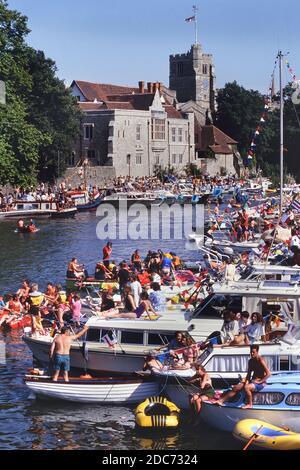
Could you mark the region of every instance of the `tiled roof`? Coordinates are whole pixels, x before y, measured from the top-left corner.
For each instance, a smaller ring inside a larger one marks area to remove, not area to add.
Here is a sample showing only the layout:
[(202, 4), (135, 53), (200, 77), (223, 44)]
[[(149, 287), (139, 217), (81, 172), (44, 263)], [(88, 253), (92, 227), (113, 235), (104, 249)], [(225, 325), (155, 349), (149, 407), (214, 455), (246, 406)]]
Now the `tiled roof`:
[(148, 111), (150, 106), (152, 105), (154, 97), (154, 93), (137, 93), (133, 94), (115, 95), (109, 96), (109, 100), (111, 101), (124, 102), (128, 102), (132, 104), (132, 109), (141, 110), (146, 110)]
[(132, 105), (132, 103), (128, 102), (110, 101), (105, 101), (105, 103), (103, 105), (103, 109), (130, 109), (130, 110), (134, 109)]
[(78, 104), (81, 110), (84, 111), (94, 110), (98, 110), (103, 108), (103, 104), (102, 103), (90, 102), (78, 102)]
[[(103, 109), (127, 109), (148, 111), (152, 104), (154, 99), (155, 93), (150, 93), (145, 89), (145, 93), (139, 93), (139, 89), (112, 85), (99, 84), (81, 81), (75, 81), (71, 84), (76, 84), (79, 88), (87, 100), (87, 102), (79, 102), (79, 107), (84, 111), (89, 111)], [(163, 106), (169, 118), (183, 119), (183, 115), (173, 106), (169, 102), (165, 97), (166, 102)], [(93, 101), (97, 99), (98, 103)]]
[(172, 118), (181, 119), (183, 118), (182, 114), (173, 106), (169, 105), (165, 105), (164, 107), (167, 114), (168, 118)]
[(138, 88), (122, 86), (109, 84), (101, 84), (83, 81), (73, 81), (72, 85), (76, 84), (88, 102), (89, 101), (93, 102), (95, 98), (99, 101), (103, 101), (107, 100), (109, 95), (121, 94), (138, 93), (139, 89)]
[(226, 134), (216, 127), (212, 125), (201, 126), (201, 128), (198, 126), (195, 127), (195, 132), (198, 133), (199, 141), (196, 145), (196, 150), (205, 151), (211, 150), (214, 154), (232, 154), (232, 150), (229, 145), (234, 145), (238, 143)]

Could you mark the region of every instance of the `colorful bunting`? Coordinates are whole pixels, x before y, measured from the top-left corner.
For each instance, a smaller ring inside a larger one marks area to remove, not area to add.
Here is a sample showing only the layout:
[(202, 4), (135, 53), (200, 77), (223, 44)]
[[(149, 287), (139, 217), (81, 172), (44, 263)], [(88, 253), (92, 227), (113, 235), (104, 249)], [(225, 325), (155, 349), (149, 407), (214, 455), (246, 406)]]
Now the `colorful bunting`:
[(271, 80), (269, 88), (269, 92), (267, 96), (265, 96), (264, 101), (264, 110), (260, 117), (259, 124), (256, 128), (253, 135), (250, 146), (247, 153), (247, 160), (246, 165), (251, 163), (255, 155), (257, 143), (256, 142), (258, 137), (263, 129), (265, 122), (266, 124), (267, 116), (268, 111), (269, 112), (270, 108), (270, 104), (272, 101), (273, 86), (275, 70), (277, 65), (278, 59), (277, 57), (276, 59), (273, 71), (271, 75)]

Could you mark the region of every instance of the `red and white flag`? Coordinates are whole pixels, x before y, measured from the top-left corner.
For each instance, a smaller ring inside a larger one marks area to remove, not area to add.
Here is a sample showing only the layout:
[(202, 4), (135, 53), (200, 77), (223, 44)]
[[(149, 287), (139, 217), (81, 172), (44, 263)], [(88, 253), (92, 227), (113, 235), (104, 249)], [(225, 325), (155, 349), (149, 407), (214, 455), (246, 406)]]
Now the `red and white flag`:
[(191, 16), (193, 17), (189, 17), (185, 19), (185, 23), (186, 22), (190, 23), (188, 22), (194, 22), (195, 20), (195, 16)]
[(103, 336), (102, 335), (101, 341), (107, 342), (106, 343), (110, 348), (114, 348), (115, 344), (119, 343), (118, 342), (117, 338), (114, 332), (111, 334), (107, 334)]

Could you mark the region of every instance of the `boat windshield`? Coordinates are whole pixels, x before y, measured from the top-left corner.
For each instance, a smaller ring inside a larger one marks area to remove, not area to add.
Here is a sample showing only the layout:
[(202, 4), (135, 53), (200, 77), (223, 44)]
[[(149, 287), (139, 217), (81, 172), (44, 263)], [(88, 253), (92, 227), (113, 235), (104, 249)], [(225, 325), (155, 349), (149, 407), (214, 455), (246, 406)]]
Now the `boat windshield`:
[(222, 313), (225, 309), (229, 309), (234, 312), (242, 312), (242, 297), (239, 295), (223, 295), (211, 294), (202, 301), (195, 309), (192, 315), (192, 318), (197, 318), (208, 315), (219, 319), (222, 315)]

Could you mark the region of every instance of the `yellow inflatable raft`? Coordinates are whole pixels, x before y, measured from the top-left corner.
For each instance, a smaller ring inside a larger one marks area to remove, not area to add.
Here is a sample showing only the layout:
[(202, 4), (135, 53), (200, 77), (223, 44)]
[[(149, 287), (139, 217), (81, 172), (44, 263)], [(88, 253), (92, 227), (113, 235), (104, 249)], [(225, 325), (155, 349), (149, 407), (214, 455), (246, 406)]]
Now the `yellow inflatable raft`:
[(135, 411), (135, 419), (136, 425), (142, 428), (174, 428), (178, 427), (179, 423), (179, 419), (180, 409), (173, 403), (167, 400), (166, 398), (158, 396), (154, 396), (147, 399), (140, 404), (138, 406)]
[(244, 419), (237, 423), (233, 431), (233, 436), (237, 439), (248, 444), (251, 439), (251, 445), (261, 448), (279, 450), (300, 450), (300, 433), (296, 433), (256, 419)]

